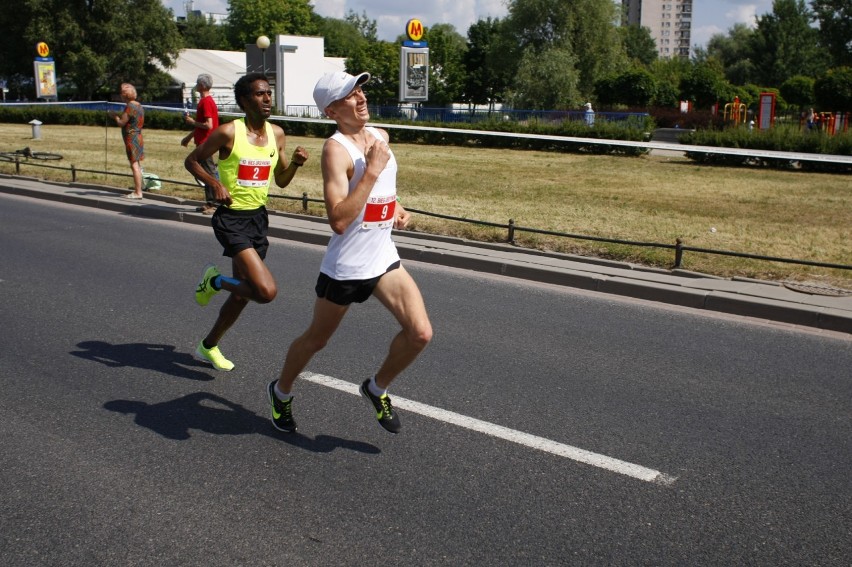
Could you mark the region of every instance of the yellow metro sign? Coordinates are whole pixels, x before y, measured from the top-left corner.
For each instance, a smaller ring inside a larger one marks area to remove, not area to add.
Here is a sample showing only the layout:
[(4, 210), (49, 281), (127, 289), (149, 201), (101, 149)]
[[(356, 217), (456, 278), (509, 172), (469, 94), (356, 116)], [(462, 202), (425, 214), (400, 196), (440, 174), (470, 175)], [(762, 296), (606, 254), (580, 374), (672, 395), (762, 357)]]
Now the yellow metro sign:
[(406, 25), (406, 33), (408, 38), (412, 41), (419, 41), (422, 39), (424, 32), (422, 23), (419, 19), (413, 18), (408, 21)]
[(36, 50), (39, 57), (47, 57), (50, 53), (49, 46), (44, 42), (39, 42), (36, 46)]

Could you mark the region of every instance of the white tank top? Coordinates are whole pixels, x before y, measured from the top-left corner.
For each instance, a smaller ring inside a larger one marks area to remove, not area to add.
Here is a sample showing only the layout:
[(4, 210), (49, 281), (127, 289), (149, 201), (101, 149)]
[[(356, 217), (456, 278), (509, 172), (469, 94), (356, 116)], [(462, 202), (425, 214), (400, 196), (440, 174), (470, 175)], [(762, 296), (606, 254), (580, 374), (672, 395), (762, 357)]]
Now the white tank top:
[[(342, 234), (333, 233), (319, 271), (336, 280), (361, 280), (373, 278), (385, 273), (389, 266), (400, 259), (391, 235), (393, 225), (396, 201), (396, 183), (397, 163), (392, 152), (389, 161), (377, 179), (365, 206), (358, 216)], [(366, 163), (363, 153), (338, 130), (331, 138), (342, 145), (349, 153), (354, 166), (354, 173), (349, 182), (349, 192), (354, 189), (365, 173)], [(384, 141), (380, 134), (373, 126), (365, 129), (378, 139)]]

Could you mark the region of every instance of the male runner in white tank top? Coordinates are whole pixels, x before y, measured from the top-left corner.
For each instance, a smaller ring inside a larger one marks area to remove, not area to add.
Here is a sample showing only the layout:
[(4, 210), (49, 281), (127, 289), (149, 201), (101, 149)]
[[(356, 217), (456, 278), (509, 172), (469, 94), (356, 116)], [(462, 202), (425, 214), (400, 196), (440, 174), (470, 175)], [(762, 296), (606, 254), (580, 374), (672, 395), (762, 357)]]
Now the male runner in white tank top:
[(392, 313), (402, 328), (391, 342), (388, 354), (374, 376), (363, 381), (359, 391), (370, 403), (381, 426), (393, 433), (400, 431), (400, 420), (386, 391), (391, 382), (415, 359), (432, 339), (432, 329), (421, 294), (415, 282), (402, 265), (390, 234), (393, 228), (405, 228), (411, 218), (396, 199), (396, 162), (388, 144), (387, 131), (366, 126), (369, 116), (366, 98), (360, 87), (370, 79), (368, 72), (355, 76), (341, 72), (325, 74), (314, 88), (314, 98), (319, 110), (337, 123), (337, 132), (324, 143), (321, 160), (325, 205), (330, 224), (334, 232), (322, 263), (316, 289), (317, 295), (312, 322), (307, 330), (290, 345), (279, 380), (270, 382), (268, 387), (273, 423), (279, 430), (291, 432), (297, 428), (292, 412), (292, 385), (314, 355), (327, 344), (352, 303), (361, 303), (373, 295)]

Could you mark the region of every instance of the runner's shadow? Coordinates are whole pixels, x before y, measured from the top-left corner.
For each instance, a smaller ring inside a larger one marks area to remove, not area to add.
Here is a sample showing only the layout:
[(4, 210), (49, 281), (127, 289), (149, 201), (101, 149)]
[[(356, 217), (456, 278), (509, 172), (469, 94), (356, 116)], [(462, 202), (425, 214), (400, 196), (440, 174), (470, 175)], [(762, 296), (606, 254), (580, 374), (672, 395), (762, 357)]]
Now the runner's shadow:
[(85, 341), (77, 344), (81, 350), (69, 353), (75, 356), (101, 363), (110, 367), (132, 367), (151, 370), (192, 380), (209, 381), (214, 379), (207, 373), (195, 370), (187, 367), (204, 367), (209, 369), (211, 367), (197, 360), (187, 353), (175, 352), (175, 347), (171, 345), (162, 345), (138, 343), (118, 344), (112, 344), (102, 341)]
[(372, 444), (324, 435), (311, 439), (299, 433), (288, 434), (275, 430), (269, 421), (258, 416), (240, 405), (219, 396), (204, 392), (197, 392), (174, 400), (151, 404), (142, 401), (116, 400), (106, 402), (103, 407), (107, 410), (125, 414), (135, 414), (134, 420), (136, 424), (149, 429), (169, 439), (186, 440), (191, 437), (190, 430), (194, 429), (217, 435), (234, 435), (261, 434), (306, 450), (318, 453), (327, 453), (339, 448), (375, 455), (381, 451)]

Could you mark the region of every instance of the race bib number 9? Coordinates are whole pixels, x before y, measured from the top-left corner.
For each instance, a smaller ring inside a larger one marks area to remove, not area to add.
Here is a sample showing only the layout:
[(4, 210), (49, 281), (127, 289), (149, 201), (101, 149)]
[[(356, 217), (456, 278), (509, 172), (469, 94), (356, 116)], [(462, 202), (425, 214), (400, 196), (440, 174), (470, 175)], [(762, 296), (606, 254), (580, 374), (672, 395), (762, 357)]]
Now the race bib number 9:
[(362, 224), (362, 228), (366, 229), (385, 228), (392, 227), (395, 213), (396, 195), (391, 196), (370, 198), (367, 203)]
[(242, 159), (239, 164), (237, 179), (237, 184), (244, 187), (263, 187), (268, 185), (271, 166), (271, 160)]

